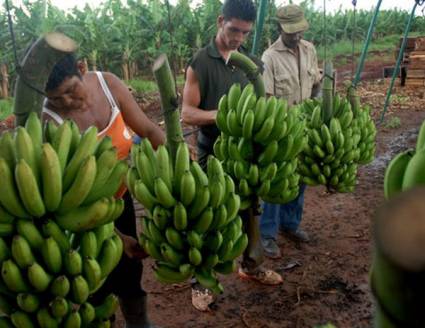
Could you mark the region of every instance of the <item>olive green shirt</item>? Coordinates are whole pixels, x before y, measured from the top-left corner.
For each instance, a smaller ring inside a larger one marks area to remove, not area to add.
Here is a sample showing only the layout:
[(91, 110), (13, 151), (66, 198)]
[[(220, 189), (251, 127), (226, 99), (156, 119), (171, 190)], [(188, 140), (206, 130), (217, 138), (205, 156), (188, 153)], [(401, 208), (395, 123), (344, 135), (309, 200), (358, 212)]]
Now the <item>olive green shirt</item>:
[(299, 67), (296, 52), (285, 45), (280, 38), (263, 53), (262, 60), (264, 64), (264, 70), (263, 77), (265, 85), (266, 93), (277, 97), (286, 99), (289, 105), (296, 104), (311, 97), (313, 86), (320, 83), (320, 76), (317, 59), (316, 51), (312, 43), (301, 39), (299, 46)]
[[(242, 88), (250, 82), (244, 73), (241, 69), (230, 65), (226, 65), (225, 59), (221, 56), (214, 38), (207, 46), (199, 50), (190, 61), (189, 65), (193, 70), (198, 80), (200, 89), (200, 103), (199, 108), (205, 110), (217, 110), (219, 101), (224, 94), (227, 94), (231, 86), (235, 83), (240, 83)], [(207, 147), (211, 147), (219, 135), (219, 131), (216, 125), (210, 125), (200, 126), (201, 133), (198, 134), (198, 142), (205, 145)], [(241, 47), (239, 51), (248, 56), (247, 52)]]

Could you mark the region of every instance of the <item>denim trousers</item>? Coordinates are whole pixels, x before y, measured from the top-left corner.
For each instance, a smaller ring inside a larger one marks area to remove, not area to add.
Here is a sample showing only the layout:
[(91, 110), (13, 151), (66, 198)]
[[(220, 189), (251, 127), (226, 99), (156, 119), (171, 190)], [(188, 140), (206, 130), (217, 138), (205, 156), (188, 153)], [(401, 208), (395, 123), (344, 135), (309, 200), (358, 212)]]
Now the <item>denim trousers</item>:
[(260, 221), (260, 228), (262, 239), (271, 238), (276, 239), (279, 228), (292, 231), (296, 231), (301, 221), (303, 212), (305, 185), (300, 185), (299, 195), (291, 202), (284, 204), (273, 204), (264, 202), (262, 205), (262, 210), (263, 210)]

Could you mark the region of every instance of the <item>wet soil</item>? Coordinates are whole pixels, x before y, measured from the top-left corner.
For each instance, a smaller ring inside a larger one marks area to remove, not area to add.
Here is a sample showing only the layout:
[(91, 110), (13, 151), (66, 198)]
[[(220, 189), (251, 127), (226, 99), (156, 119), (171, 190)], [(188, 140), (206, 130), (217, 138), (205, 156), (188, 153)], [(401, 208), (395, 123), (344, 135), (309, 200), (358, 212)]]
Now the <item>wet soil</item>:
[[(377, 154), (374, 162), (359, 169), (358, 182), (355, 192), (348, 194), (330, 194), (322, 187), (307, 188), (302, 227), (313, 239), (308, 243), (296, 243), (280, 235), (278, 241), (284, 257), (278, 260), (266, 259), (265, 266), (282, 274), (285, 283), (277, 287), (263, 286), (251, 281), (243, 281), (235, 274), (221, 277), (225, 291), (207, 313), (198, 312), (191, 306), (191, 291), (189, 283), (176, 286), (162, 285), (152, 277), (152, 262), (148, 259), (144, 261), (145, 267), (143, 286), (149, 296), (149, 315), (153, 323), (162, 327), (251, 327), (309, 327), (330, 322), (337, 327), (372, 327), (373, 302), (368, 283), (368, 276), (373, 247), (371, 232), (371, 222), (376, 209), (383, 204), (383, 178), (385, 168), (391, 158), (400, 151), (414, 146), (420, 124), (425, 117), (425, 102), (422, 91), (396, 87), (392, 104), (383, 124), (379, 125)], [(389, 80), (376, 80), (359, 85), (362, 103), (371, 105), (373, 117), (379, 120)], [(159, 108), (151, 105), (147, 111), (149, 116), (158, 120)], [(185, 127), (185, 131), (190, 131), (191, 127)], [(189, 142), (195, 140), (191, 135)]]

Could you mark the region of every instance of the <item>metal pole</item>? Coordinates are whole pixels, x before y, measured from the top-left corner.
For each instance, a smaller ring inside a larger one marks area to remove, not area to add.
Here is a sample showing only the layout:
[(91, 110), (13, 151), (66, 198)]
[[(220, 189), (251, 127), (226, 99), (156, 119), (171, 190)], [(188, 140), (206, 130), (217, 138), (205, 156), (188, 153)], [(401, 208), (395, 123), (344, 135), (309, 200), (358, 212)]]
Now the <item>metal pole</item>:
[(267, 0), (260, 0), (259, 10), (258, 13), (256, 26), (253, 44), (251, 52), (252, 55), (255, 55), (257, 52), (263, 29), (264, 22), (267, 9)]
[(416, 1), (414, 5), (409, 18), (407, 24), (405, 28), (403, 41), (399, 52), (395, 68), (393, 72), (392, 78), (387, 93), (386, 97), (383, 111), (381, 115), (379, 123), (381, 124), (383, 122), (386, 111), (387, 111), (390, 100), (390, 98), (396, 77), (398, 76), (398, 73), (403, 56), (405, 47), (407, 42), (408, 34), (409, 33), (414, 16), (416, 8), (418, 4)]
[(365, 59), (372, 36), (381, 4), (383, 0), (378, 0), (378, 2), (371, 22), (369, 27), (367, 35), (366, 40), (363, 47), (361, 56), (359, 62), (354, 80), (352, 82), (352, 87), (354, 87), (355, 88), (360, 80), (362, 70), (363, 70)]

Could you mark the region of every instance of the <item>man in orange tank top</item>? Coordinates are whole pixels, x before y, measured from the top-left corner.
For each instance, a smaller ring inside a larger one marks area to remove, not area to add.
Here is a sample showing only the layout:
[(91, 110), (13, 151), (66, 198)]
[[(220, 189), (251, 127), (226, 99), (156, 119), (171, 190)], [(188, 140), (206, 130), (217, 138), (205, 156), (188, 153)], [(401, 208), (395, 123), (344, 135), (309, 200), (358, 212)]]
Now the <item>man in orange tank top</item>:
[[(42, 120), (52, 120), (59, 124), (66, 119), (73, 119), (82, 132), (92, 125), (96, 126), (100, 132), (99, 136), (107, 135), (111, 137), (113, 145), (117, 148), (119, 158), (124, 159), (128, 157), (132, 142), (131, 136), (127, 128), (128, 125), (137, 135), (149, 139), (155, 148), (166, 141), (163, 131), (145, 115), (136, 102), (125, 84), (113, 74), (104, 72), (86, 72), (84, 67), (79, 67), (74, 55), (67, 55), (54, 67), (46, 85), (47, 100), (43, 112)], [(119, 264), (96, 295), (105, 296), (112, 292), (119, 296), (121, 309), (125, 319), (127, 328), (142, 327), (151, 327), (147, 317), (146, 304), (146, 294), (140, 286), (143, 267), (141, 260), (147, 256), (137, 242), (136, 219), (132, 199), (128, 191), (123, 196), (125, 203), (124, 213), (114, 222), (124, 243), (124, 253)]]

